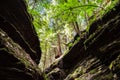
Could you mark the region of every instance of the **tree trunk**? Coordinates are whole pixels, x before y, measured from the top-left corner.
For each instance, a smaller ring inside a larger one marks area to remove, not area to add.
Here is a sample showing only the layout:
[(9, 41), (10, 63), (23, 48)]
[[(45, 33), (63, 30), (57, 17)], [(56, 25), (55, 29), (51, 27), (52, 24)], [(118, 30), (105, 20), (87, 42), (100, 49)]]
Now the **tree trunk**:
[(57, 33), (57, 56), (56, 54), (55, 58), (59, 58), (62, 54), (61, 47), (61, 41), (59, 33)]

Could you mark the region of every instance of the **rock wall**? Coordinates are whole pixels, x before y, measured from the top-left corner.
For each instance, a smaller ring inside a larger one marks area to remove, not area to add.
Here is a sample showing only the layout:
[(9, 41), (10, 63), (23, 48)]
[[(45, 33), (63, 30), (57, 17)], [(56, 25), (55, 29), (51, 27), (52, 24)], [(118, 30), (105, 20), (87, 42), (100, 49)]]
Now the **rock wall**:
[[(45, 71), (48, 76), (49, 80), (88, 80), (119, 80), (120, 78), (120, 69), (119, 65), (120, 47), (120, 10), (119, 12), (120, 6), (120, 2), (118, 2), (115, 7), (104, 15), (103, 16), (103, 17), (97, 20), (91, 24), (87, 38), (81, 38), (79, 42), (74, 45), (70, 51), (60, 59), (53, 64), (48, 68)], [(61, 78), (58, 77), (62, 76), (61, 77)]]
[(35, 60), (35, 61), (38, 65), (39, 61), (40, 57), (41, 57), (41, 53), (39, 45), (40, 43), (34, 28), (32, 22), (30, 15), (28, 14), (25, 2), (25, 0), (16, 0), (18, 1), (14, 0), (10, 1), (11, 0), (4, 0), (0, 2), (0, 28), (8, 34), (8, 36), (10, 36), (14, 41), (15, 42), (19, 44), (22, 48), (24, 48), (27, 53), (29, 53), (33, 60)]
[(37, 63), (38, 65), (41, 56), (41, 52), (39, 42), (39, 40), (36, 33), (34, 28), (32, 22), (30, 15), (28, 14), (26, 5), (25, 0), (3, 0), (1, 1), (0, 2), (0, 80), (44, 80), (40, 68), (39, 70)]

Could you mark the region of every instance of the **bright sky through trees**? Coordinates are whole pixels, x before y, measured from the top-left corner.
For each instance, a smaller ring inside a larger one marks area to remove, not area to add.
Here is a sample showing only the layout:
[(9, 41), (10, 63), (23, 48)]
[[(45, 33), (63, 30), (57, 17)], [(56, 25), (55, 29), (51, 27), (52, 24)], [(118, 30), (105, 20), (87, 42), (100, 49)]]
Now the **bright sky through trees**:
[[(44, 69), (46, 67), (55, 60), (55, 56), (62, 55), (60, 54), (65, 54), (68, 50), (69, 52), (69, 46), (71, 46), (75, 44), (73, 43), (70, 45), (68, 45), (73, 38), (74, 40), (74, 36), (77, 34), (78, 34), (80, 38), (84, 33), (82, 33), (83, 30), (86, 34), (88, 32), (89, 26), (94, 20), (101, 16), (105, 13), (111, 8), (113, 7), (112, 4), (115, 4), (115, 1), (111, 0), (27, 0), (29, 8), (28, 7), (29, 12), (33, 17), (34, 18), (33, 23), (35, 27), (39, 37), (42, 51), (42, 59), (40, 65), (44, 65), (42, 68)], [(46, 59), (47, 57), (47, 61)]]

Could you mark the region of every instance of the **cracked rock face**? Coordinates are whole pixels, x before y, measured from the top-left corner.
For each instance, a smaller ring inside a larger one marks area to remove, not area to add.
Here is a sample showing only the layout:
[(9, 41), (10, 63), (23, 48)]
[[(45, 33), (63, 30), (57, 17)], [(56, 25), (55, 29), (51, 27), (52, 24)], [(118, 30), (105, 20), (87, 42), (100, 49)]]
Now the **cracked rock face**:
[(43, 80), (43, 77), (41, 76), (41, 72), (37, 65), (39, 62), (41, 55), (41, 51), (39, 45), (39, 41), (36, 33), (34, 28), (32, 24), (32, 21), (29, 14), (28, 14), (25, 2), (24, 0), (11, 0), (13, 1), (7, 0), (2, 0), (4, 1), (0, 1), (0, 80)]
[[(60, 68), (59, 69), (66, 74), (64, 78), (64, 80), (120, 80), (120, 64), (119, 66), (120, 60), (120, 9), (120, 2), (115, 5), (114, 9), (112, 9), (101, 18), (92, 23), (90, 27), (88, 35), (86, 39), (82, 38), (78, 42), (78, 43), (74, 45), (70, 51), (57, 62), (59, 63), (55, 65), (53, 64), (48, 68), (47, 69), (47, 74), (53, 78), (53, 80), (55, 76), (50, 73), (54, 71), (54, 75), (55, 73), (54, 69), (56, 68)], [(53, 66), (55, 67), (50, 67)], [(57, 71), (56, 74), (58, 73)], [(59, 80), (58, 78), (57, 80)]]
[(24, 48), (26, 52), (30, 54), (31, 58), (38, 64), (41, 56), (41, 51), (39, 45), (40, 43), (34, 28), (32, 22), (31, 18), (27, 11), (26, 5), (24, 0), (16, 0), (18, 1), (14, 0), (10, 1), (8, 0), (4, 0), (0, 2), (0, 28), (7, 33), (8, 36), (12, 38), (14, 42), (19, 44), (22, 48)]

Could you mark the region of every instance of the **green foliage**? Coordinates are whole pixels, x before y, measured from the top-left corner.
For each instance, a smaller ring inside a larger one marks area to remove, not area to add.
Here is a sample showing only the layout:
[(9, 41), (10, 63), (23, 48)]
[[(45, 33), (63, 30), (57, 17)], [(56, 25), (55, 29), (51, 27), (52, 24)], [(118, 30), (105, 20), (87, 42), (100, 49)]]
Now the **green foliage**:
[[(57, 48), (58, 44), (58, 39), (57, 34), (61, 35), (60, 36), (61, 48), (63, 53), (67, 50), (69, 46), (66, 46), (65, 44), (70, 42), (71, 38), (72, 40), (73, 38), (76, 33), (75, 29), (74, 31), (74, 27), (72, 24), (73, 22), (77, 22), (79, 26), (80, 31), (84, 30), (88, 31), (89, 29), (89, 25), (97, 18), (101, 16), (106, 12), (110, 10), (109, 9), (113, 8), (114, 4), (119, 0), (112, 1), (114, 0), (31, 0), (27, 0), (28, 4), (28, 10), (31, 15), (32, 13), (33, 19), (34, 17), (33, 23), (37, 32), (39, 37), (40, 37), (42, 51), (44, 55), (51, 56), (48, 54), (52, 54), (52, 53), (56, 54), (56, 53), (52, 51)], [(80, 39), (76, 40), (79, 41)], [(71, 44), (70, 46), (72, 46)], [(54, 56), (53, 54), (52, 56)], [(108, 1), (110, 2), (107, 2)], [(45, 45), (46, 44), (48, 45)]]

